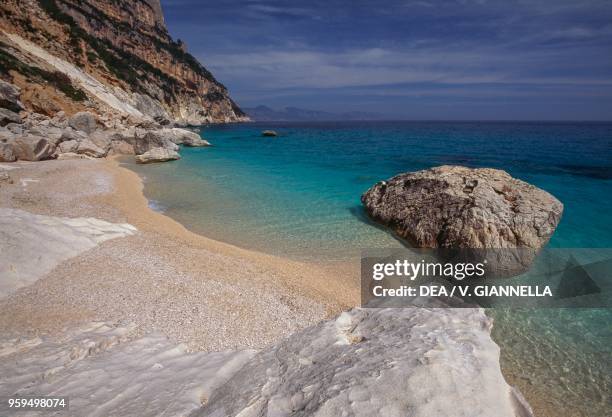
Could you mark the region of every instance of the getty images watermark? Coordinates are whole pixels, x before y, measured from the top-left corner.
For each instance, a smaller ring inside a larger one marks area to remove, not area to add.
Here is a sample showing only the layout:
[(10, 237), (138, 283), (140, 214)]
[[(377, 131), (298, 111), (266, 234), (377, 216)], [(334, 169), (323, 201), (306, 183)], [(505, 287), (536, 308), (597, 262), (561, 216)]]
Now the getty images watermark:
[(361, 265), (361, 302), (363, 307), (406, 307), (410, 306), (463, 307), (612, 307), (610, 283), (612, 279), (612, 249), (546, 249), (540, 252), (524, 249), (485, 249), (439, 250), (411, 249), (382, 250), (381, 249), (363, 251)]
[[(377, 281), (382, 281), (387, 278), (395, 277), (413, 281), (440, 277), (450, 280), (461, 281), (472, 278), (484, 278), (486, 274), (487, 259), (479, 263), (457, 263), (427, 262), (423, 259), (417, 262), (397, 259), (393, 262), (385, 262), (375, 263), (372, 268), (372, 280)], [(457, 295), (464, 297), (472, 295), (481, 296), (552, 296), (552, 291), (549, 285), (538, 286), (524, 285), (501, 285), (493, 286), (481, 285), (465, 286), (453, 285), (449, 286), (441, 285), (420, 285), (416, 286), (404, 285), (394, 288), (385, 288), (382, 282), (372, 288), (372, 294), (377, 297), (398, 296), (427, 296), (450, 297)]]

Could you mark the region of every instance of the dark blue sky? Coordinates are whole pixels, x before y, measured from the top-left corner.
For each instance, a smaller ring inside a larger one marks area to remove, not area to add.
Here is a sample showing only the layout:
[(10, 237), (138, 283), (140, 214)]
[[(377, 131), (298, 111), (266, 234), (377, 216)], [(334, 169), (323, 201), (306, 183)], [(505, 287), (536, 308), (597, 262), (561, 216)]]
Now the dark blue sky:
[(241, 106), (250, 107), (262, 104), (275, 108), (290, 106), (329, 111), (365, 111), (381, 113), (391, 118), (416, 119), (497, 119), (612, 120), (612, 0), (508, 0), (322, 1), (266, 1), (162, 0), (166, 21), (173, 37), (185, 40), (190, 51), (228, 87), (232, 96)]

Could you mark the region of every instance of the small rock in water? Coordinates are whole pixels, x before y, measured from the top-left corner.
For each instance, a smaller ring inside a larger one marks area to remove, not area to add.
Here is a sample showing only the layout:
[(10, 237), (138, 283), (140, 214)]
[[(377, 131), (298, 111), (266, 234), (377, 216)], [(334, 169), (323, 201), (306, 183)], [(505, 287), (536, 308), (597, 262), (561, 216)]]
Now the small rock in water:
[(267, 137), (274, 137), (278, 136), (277, 132), (273, 130), (265, 130), (262, 132), (262, 136)]

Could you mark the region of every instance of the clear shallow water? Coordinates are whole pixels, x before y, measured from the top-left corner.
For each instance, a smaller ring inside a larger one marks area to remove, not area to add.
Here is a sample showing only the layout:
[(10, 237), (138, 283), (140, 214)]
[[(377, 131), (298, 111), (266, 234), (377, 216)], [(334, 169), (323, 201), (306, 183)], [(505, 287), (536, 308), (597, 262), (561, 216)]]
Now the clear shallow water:
[[(173, 163), (131, 167), (145, 177), (145, 191), (156, 207), (196, 232), (241, 246), (284, 256), (315, 261), (355, 260), (363, 248), (401, 246), (395, 238), (368, 221), (360, 205), (359, 196), (376, 182), (399, 173), (445, 164), (500, 168), (555, 195), (565, 206), (562, 220), (550, 243), (554, 247), (612, 247), (612, 124), (572, 123), (505, 123), (351, 122), (310, 124), (253, 124), (214, 126), (203, 128), (203, 136), (216, 145), (211, 148), (186, 148), (181, 150), (182, 160)], [(576, 310), (541, 310), (534, 312), (491, 312), (498, 322), (494, 336), (503, 349), (502, 363), (512, 368), (513, 380), (525, 391), (549, 396), (557, 415), (612, 415), (608, 392), (612, 381), (610, 311)], [(276, 138), (261, 138), (260, 131), (272, 128), (281, 134)]]
[[(169, 164), (150, 165), (136, 169), (149, 179), (146, 192), (166, 213), (201, 233), (243, 246), (291, 257), (319, 259), (353, 258), (365, 247), (382, 247), (399, 244), (392, 236), (368, 223), (360, 204), (360, 195), (376, 182), (401, 172), (417, 170), (443, 164), (455, 164), (501, 168), (552, 193), (566, 205), (563, 219), (551, 242), (551, 246), (572, 247), (609, 247), (612, 241), (612, 124), (417, 123), (353, 123), (293, 124), (252, 124), (209, 127), (202, 132), (215, 146), (211, 148), (186, 148), (181, 151), (182, 160)], [(281, 134), (276, 138), (260, 137), (261, 130), (270, 126)]]

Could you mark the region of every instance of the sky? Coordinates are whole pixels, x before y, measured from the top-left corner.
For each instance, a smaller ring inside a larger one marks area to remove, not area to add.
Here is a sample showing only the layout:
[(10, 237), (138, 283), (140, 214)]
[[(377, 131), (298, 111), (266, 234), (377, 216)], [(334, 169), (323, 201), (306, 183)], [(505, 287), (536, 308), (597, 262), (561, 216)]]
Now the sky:
[(265, 105), (277, 109), (287, 106), (334, 112), (360, 111), (377, 113), (391, 119), (432, 120), (612, 120), (612, 1), (608, 0), (432, 0), (378, 1), (312, 0), (305, 1), (255, 0), (161, 0), (170, 35), (186, 42), (190, 52), (228, 88), (232, 97), (242, 107)]

